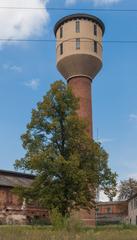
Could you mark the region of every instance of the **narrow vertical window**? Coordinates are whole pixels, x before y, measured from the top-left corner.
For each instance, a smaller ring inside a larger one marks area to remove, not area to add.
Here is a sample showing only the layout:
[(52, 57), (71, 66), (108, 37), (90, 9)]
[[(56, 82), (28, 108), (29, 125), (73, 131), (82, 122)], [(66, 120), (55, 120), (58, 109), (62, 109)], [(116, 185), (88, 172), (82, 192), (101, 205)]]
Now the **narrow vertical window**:
[(76, 33), (79, 33), (80, 31), (80, 21), (78, 19), (76, 22)]
[(60, 27), (60, 38), (64, 37), (63, 36), (63, 27), (64, 26)]
[(97, 26), (98, 25), (94, 24), (94, 35), (97, 36)]
[(80, 49), (80, 38), (77, 38), (76, 41), (76, 49)]
[(64, 54), (63, 53), (63, 43), (61, 43), (60, 46), (60, 55)]
[(94, 41), (94, 52), (97, 53), (97, 41)]

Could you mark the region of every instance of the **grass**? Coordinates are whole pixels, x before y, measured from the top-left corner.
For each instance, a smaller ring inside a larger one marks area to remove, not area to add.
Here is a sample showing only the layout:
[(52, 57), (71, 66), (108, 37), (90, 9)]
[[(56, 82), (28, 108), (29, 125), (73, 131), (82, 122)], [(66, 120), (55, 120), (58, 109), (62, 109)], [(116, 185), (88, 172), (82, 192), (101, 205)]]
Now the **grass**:
[(73, 229), (69, 231), (63, 229), (61, 230), (55, 230), (54, 228), (50, 227), (46, 227), (26, 226), (0, 226), (0, 240), (137, 240), (137, 227), (133, 227), (122, 225), (118, 225), (120, 226), (110, 226), (98, 227), (94, 229), (88, 228), (90, 229), (85, 229), (83, 228), (79, 230)]

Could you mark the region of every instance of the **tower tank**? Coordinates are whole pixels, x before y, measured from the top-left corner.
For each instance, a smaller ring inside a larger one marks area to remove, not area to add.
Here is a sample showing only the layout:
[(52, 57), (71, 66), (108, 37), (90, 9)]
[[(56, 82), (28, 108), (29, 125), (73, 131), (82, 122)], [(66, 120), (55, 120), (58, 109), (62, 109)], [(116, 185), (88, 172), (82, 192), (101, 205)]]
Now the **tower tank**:
[(56, 49), (57, 63), (57, 67), (59, 71), (64, 77), (67, 81), (73, 92), (75, 96), (79, 98), (80, 103), (80, 107), (78, 111), (79, 116), (85, 119), (88, 123), (88, 131), (90, 136), (93, 137), (92, 114), (92, 99), (91, 95), (92, 89), (92, 81), (100, 70), (102, 66), (102, 38), (104, 33), (105, 27), (103, 22), (98, 18), (89, 14), (85, 14), (77, 13), (64, 17), (57, 22), (54, 28), (54, 32), (56, 37)]

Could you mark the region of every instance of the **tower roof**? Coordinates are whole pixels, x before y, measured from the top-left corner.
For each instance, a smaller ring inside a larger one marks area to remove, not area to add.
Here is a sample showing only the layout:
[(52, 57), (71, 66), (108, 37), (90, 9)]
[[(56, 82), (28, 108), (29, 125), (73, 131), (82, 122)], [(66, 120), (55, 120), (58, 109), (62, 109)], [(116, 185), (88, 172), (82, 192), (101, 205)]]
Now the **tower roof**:
[(56, 34), (56, 33), (59, 27), (66, 22), (69, 21), (77, 19), (84, 19), (93, 21), (100, 25), (101, 28), (104, 35), (105, 30), (105, 26), (103, 22), (97, 17), (92, 15), (80, 13), (76, 13), (76, 14), (69, 15), (62, 18), (55, 24), (54, 30), (55, 36)]

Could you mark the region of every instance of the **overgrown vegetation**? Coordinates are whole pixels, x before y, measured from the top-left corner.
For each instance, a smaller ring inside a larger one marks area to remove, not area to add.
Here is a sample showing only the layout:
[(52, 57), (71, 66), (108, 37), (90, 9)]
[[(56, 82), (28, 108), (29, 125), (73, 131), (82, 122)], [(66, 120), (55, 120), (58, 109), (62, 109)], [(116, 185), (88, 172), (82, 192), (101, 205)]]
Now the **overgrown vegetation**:
[(56, 230), (54, 228), (50, 227), (40, 227), (20, 226), (1, 226), (0, 229), (0, 240), (39, 240), (37, 239), (44, 240), (136, 240), (137, 238), (137, 227), (128, 226), (122, 225), (118, 225), (120, 226), (106, 226), (93, 229), (81, 228), (80, 230), (73, 228), (73, 230), (60, 229)]

